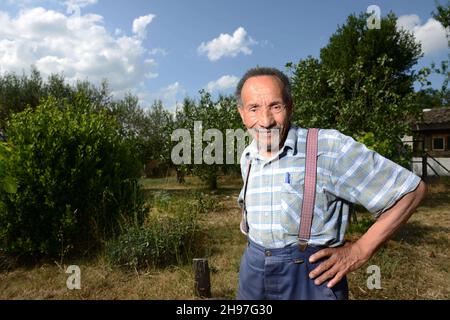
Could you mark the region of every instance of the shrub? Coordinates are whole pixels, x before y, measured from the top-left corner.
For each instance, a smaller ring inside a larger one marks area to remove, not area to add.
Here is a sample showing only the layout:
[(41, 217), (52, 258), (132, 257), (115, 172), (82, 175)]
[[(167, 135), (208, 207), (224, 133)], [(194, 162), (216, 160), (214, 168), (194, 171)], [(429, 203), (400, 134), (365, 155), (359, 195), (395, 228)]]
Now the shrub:
[[(143, 226), (132, 221), (125, 225), (122, 234), (117, 238), (108, 242), (106, 246), (106, 255), (111, 263), (120, 266), (135, 269), (151, 267), (162, 267), (170, 265), (181, 265), (192, 260), (196, 256), (204, 256), (207, 242), (207, 233), (201, 227), (199, 223), (202, 214), (209, 211), (202, 194), (197, 192), (191, 192), (178, 196), (171, 195), (166, 191), (157, 191), (150, 198), (153, 207)], [(213, 203), (207, 203), (210, 207)]]
[(57, 255), (72, 250), (76, 251), (95, 248), (105, 239), (119, 231), (119, 219), (134, 215), (137, 220), (143, 220), (143, 199), (137, 180), (141, 165), (134, 159), (135, 153), (133, 141), (121, 135), (119, 125), (115, 119), (102, 111), (95, 111), (87, 99), (79, 95), (71, 103), (50, 98), (39, 105), (34, 111), (29, 108), (22, 112), (14, 115), (8, 125), (7, 133), (9, 140), (15, 147), (14, 151), (6, 162), (7, 171), (18, 181), (17, 193), (13, 194), (0, 193), (0, 202), (4, 202), (4, 207), (0, 212), (0, 245), (5, 252), (30, 255)]
[(222, 210), (223, 208), (223, 204), (217, 201), (217, 198), (210, 195), (207, 195), (202, 192), (193, 192), (192, 196), (195, 200), (191, 205), (193, 210), (194, 210), (199, 213), (204, 214), (208, 214), (215, 211)]
[(111, 263), (124, 267), (136, 269), (151, 267), (160, 267), (172, 264), (182, 264), (190, 260), (193, 256), (195, 251), (199, 250), (197, 238), (199, 234), (195, 211), (186, 210), (171, 216), (151, 216), (146, 223), (144, 227), (133, 225), (129, 226), (117, 239), (109, 242), (106, 247), (106, 253)]
[(163, 191), (158, 191), (154, 193), (152, 197), (153, 199), (152, 203), (154, 207), (159, 209), (166, 210), (168, 209), (170, 205), (174, 200), (172, 196), (166, 191), (162, 190)]
[(6, 169), (6, 163), (7, 159), (9, 159), (12, 150), (10, 146), (8, 146), (5, 142), (1, 141), (0, 142), (0, 191), (6, 192), (9, 193), (15, 193), (17, 189), (17, 184), (13, 177), (12, 178), (10, 174), (7, 174)]

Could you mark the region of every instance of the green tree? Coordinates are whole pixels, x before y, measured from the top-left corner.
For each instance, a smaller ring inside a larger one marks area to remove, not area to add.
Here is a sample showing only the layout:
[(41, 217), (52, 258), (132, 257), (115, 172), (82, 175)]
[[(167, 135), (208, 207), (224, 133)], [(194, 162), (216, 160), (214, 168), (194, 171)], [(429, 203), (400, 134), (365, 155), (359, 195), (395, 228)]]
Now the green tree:
[[(175, 130), (180, 129), (185, 129), (189, 130), (192, 138), (194, 133), (193, 131), (194, 125), (194, 121), (200, 120), (196, 117), (197, 113), (197, 107), (196, 103), (192, 98), (186, 97), (183, 101), (181, 107), (177, 108), (173, 125), (170, 131), (171, 136)], [(192, 163), (183, 163), (181, 164), (176, 164), (175, 166), (177, 182), (180, 183), (185, 183), (185, 176), (192, 173)], [(172, 150), (178, 143), (178, 141), (172, 141), (172, 137), (166, 146), (168, 149)], [(193, 148), (193, 145), (190, 146)]]
[(6, 73), (0, 77), (0, 128), (5, 128), (7, 121), (11, 114), (23, 111), (28, 106), (34, 108), (38, 105), (39, 101), (42, 96), (43, 80), (38, 70), (33, 67), (29, 76), (25, 75), (19, 76), (14, 73)]
[(17, 190), (17, 183), (11, 175), (7, 173), (6, 167), (6, 163), (9, 159), (11, 155), (12, 148), (2, 141), (0, 141), (0, 192), (15, 193)]
[(174, 123), (173, 115), (168, 110), (164, 108), (162, 101), (156, 100), (152, 105), (145, 113), (145, 119), (142, 134), (144, 139), (145, 151), (145, 160), (147, 161), (151, 160), (156, 161), (158, 168), (157, 172), (159, 175), (166, 174), (173, 165), (171, 161), (170, 135), (173, 129)]
[(349, 16), (346, 23), (337, 30), (331, 37), (328, 45), (321, 50), (320, 59), (309, 57), (294, 64), (288, 62), (287, 67), (291, 73), (293, 97), (295, 106), (294, 121), (301, 126), (308, 127), (335, 128), (348, 135), (372, 144), (367, 145), (387, 157), (404, 165), (408, 165), (408, 151), (403, 145), (400, 138), (409, 133), (409, 124), (405, 120), (418, 117), (420, 109), (414, 102), (413, 83), (420, 77), (411, 70), (421, 55), (420, 45), (414, 41), (413, 35), (404, 30), (396, 30), (396, 16), (391, 13), (381, 19), (381, 29), (367, 29), (367, 14), (353, 15)]
[[(440, 89), (437, 93), (438, 98), (439, 97), (441, 106), (450, 106), (450, 92), (449, 88), (450, 80), (450, 68), (449, 70), (450, 53), (447, 54), (447, 59), (442, 61), (439, 65), (435, 63), (431, 63), (431, 71), (443, 77), (443, 82)], [(437, 4), (436, 12), (432, 13), (433, 17), (441, 23), (446, 29), (446, 34), (448, 42), (448, 46), (450, 50), (450, 1), (448, 1), (446, 6), (439, 4)]]
[(422, 108), (429, 108), (444, 107), (449, 106), (450, 102), (450, 91), (446, 89), (444, 93), (442, 88), (438, 89), (434, 89), (429, 87), (419, 90), (416, 94), (416, 98), (415, 103)]
[(432, 12), (433, 17), (440, 22), (445, 28), (449, 28), (450, 26), (450, 1), (447, 1), (447, 5), (444, 5), (437, 3), (436, 11), (438, 12)]
[(147, 109), (143, 109), (140, 105), (138, 97), (129, 93), (124, 96), (124, 98), (107, 103), (109, 107), (109, 112), (117, 118), (121, 126), (121, 132), (136, 144), (138, 152), (138, 157), (142, 163), (156, 165), (155, 170), (146, 170), (147, 176), (161, 176), (167, 173), (170, 166), (171, 166), (169, 145), (171, 129), (173, 125), (173, 117), (171, 113), (165, 109), (161, 101), (156, 101)]
[(20, 76), (14, 73), (6, 73), (0, 76), (0, 129), (5, 129), (8, 120), (12, 114), (21, 112), (28, 107), (35, 109), (41, 101), (46, 99), (51, 96), (55, 98), (62, 108), (64, 100), (74, 103), (78, 95), (83, 95), (93, 105), (96, 110), (103, 108), (110, 109), (112, 100), (106, 79), (98, 87), (88, 81), (77, 81), (74, 85), (69, 85), (62, 74), (52, 74), (44, 81), (39, 71), (35, 67), (31, 67), (30, 75), (23, 74)]
[[(175, 124), (176, 128), (185, 129), (190, 130), (191, 142), (192, 164), (186, 165), (182, 165), (178, 170), (184, 173), (189, 172), (199, 177), (207, 184), (210, 189), (216, 189), (218, 186), (218, 179), (219, 175), (234, 172), (239, 172), (239, 166), (236, 160), (239, 160), (240, 153), (236, 158), (238, 143), (234, 144), (233, 154), (234, 158), (233, 164), (226, 164), (227, 148), (226, 137), (227, 129), (244, 129), (236, 108), (236, 102), (234, 97), (230, 96), (220, 95), (215, 102), (209, 92), (202, 90), (200, 92), (200, 98), (198, 102), (188, 98), (184, 100), (182, 108), (177, 111)], [(203, 154), (211, 152), (210, 154), (212, 158), (217, 157), (213, 163), (205, 163), (204, 158), (201, 164), (194, 164), (194, 128), (196, 120), (202, 123), (202, 132), (198, 134), (202, 139), (207, 129), (218, 129), (217, 133), (222, 141), (222, 146), (216, 144), (218, 137), (208, 137), (209, 141), (202, 141), (201, 145)], [(216, 154), (217, 150), (221, 155)]]

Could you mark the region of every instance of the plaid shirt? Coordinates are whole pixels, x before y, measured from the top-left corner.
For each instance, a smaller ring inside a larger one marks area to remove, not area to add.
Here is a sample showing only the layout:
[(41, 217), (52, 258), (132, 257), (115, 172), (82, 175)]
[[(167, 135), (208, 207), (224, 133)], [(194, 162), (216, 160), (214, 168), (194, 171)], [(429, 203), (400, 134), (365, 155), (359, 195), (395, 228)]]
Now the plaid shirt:
[[(342, 244), (348, 223), (349, 207), (350, 203), (357, 203), (363, 206), (377, 217), (392, 206), (404, 195), (414, 190), (420, 182), (419, 177), (395, 163), (370, 150), (362, 144), (336, 130), (323, 129), (319, 131), (318, 148), (316, 194), (316, 200), (309, 244), (333, 247)], [(246, 196), (247, 219), (250, 239), (267, 248), (280, 248), (297, 243), (303, 195), (306, 139), (307, 130), (291, 125), (288, 135), (283, 147), (269, 160), (258, 154), (255, 140), (243, 152), (240, 163), (244, 182), (248, 163), (252, 161)], [(242, 188), (237, 202), (242, 208), (244, 188)]]

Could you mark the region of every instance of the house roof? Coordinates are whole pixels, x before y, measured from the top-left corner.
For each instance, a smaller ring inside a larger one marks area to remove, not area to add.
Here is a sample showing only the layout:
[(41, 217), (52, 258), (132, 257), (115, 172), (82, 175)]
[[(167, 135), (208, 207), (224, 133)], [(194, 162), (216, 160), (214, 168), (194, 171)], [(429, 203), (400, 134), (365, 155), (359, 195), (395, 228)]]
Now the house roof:
[[(450, 107), (443, 107), (445, 108), (426, 109), (424, 110), (423, 115), (423, 121), (420, 121), (420, 123), (428, 124), (441, 123), (450, 122)], [(425, 111), (425, 110), (429, 110), (430, 111)]]
[(420, 120), (416, 121), (413, 125), (414, 130), (418, 130), (439, 129), (450, 129), (450, 107), (444, 107), (442, 108), (424, 109), (422, 116), (424, 117)]

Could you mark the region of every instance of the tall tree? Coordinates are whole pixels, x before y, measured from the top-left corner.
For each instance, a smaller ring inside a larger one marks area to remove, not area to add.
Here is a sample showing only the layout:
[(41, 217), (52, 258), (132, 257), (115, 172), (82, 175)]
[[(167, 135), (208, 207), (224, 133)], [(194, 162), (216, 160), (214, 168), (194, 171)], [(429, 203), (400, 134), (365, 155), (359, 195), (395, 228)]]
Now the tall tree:
[[(437, 65), (434, 63), (431, 64), (431, 71), (439, 75), (443, 76), (444, 79), (438, 94), (442, 106), (450, 106), (450, 92), (449, 88), (450, 80), (450, 71), (449, 67), (450, 59), (450, 52), (448, 52), (446, 60), (441, 61), (440, 65)], [(449, 50), (450, 48), (450, 1), (447, 1), (447, 5), (437, 4), (436, 12), (432, 12), (433, 17), (437, 20), (443, 25), (446, 30), (446, 34), (448, 45)]]
[(20, 76), (14, 73), (6, 73), (0, 76), (0, 128), (5, 128), (6, 122), (9, 118), (11, 114), (23, 111), (28, 106), (34, 108), (38, 105), (43, 93), (42, 91), (43, 87), (43, 81), (39, 72), (36, 68), (32, 67), (29, 76), (24, 74)]
[[(243, 128), (239, 115), (236, 109), (236, 102), (233, 96), (220, 95), (217, 100), (213, 99), (210, 93), (201, 89), (199, 101), (189, 99), (185, 99), (182, 108), (178, 110), (176, 117), (176, 128), (188, 130), (191, 139), (188, 150), (182, 150), (190, 153), (190, 163), (177, 166), (177, 170), (184, 172), (189, 172), (197, 176), (208, 185), (209, 189), (216, 189), (218, 186), (218, 178), (220, 174), (235, 172), (239, 172), (239, 165), (236, 163), (240, 155), (237, 151), (239, 145), (235, 139), (240, 140), (239, 132), (236, 136), (229, 136), (227, 142), (227, 130), (230, 129), (228, 133), (235, 133), (234, 130)], [(201, 163), (195, 163), (195, 154), (201, 155)], [(233, 158), (233, 164), (227, 162), (227, 154), (229, 159)], [(236, 143), (231, 146), (231, 139)], [(180, 143), (175, 140), (175, 144)]]
[(75, 104), (76, 97), (82, 94), (92, 104), (97, 111), (103, 108), (110, 108), (112, 101), (111, 94), (105, 79), (99, 87), (87, 81), (78, 81), (74, 84), (70, 85), (62, 74), (52, 74), (44, 81), (39, 70), (32, 66), (29, 75), (24, 73), (20, 76), (15, 73), (6, 73), (0, 76), (0, 129), (5, 129), (7, 122), (11, 115), (23, 111), (27, 107), (35, 108), (41, 101), (53, 96), (59, 103), (62, 108), (65, 100)]
[(447, 1), (447, 5), (443, 5), (438, 3), (437, 6), (436, 11), (438, 12), (433, 12), (432, 14), (435, 19), (442, 23), (442, 24), (445, 28), (449, 28), (450, 26), (450, 1)]
[(161, 100), (156, 100), (145, 112), (141, 136), (143, 140), (144, 152), (144, 159), (148, 165), (149, 161), (154, 162), (157, 170), (154, 170), (153, 174), (158, 176), (167, 175), (168, 171), (173, 165), (170, 158), (171, 150), (170, 136), (173, 129), (173, 116), (164, 106)]
[(416, 118), (421, 110), (414, 102), (413, 84), (420, 76), (411, 70), (421, 55), (420, 45), (414, 41), (413, 35), (404, 30), (397, 30), (396, 25), (397, 17), (391, 12), (385, 17), (381, 18), (381, 29), (369, 29), (367, 25), (367, 14), (353, 15), (349, 16), (346, 23), (337, 30), (331, 37), (328, 45), (321, 50), (320, 59), (309, 57), (300, 61), (296, 64), (288, 63), (287, 67), (291, 74), (293, 86), (293, 96), (295, 104), (294, 121), (304, 127), (334, 128), (366, 143), (377, 151), (395, 161), (407, 165), (407, 151), (402, 147), (401, 138), (409, 132), (409, 124), (405, 119)]

